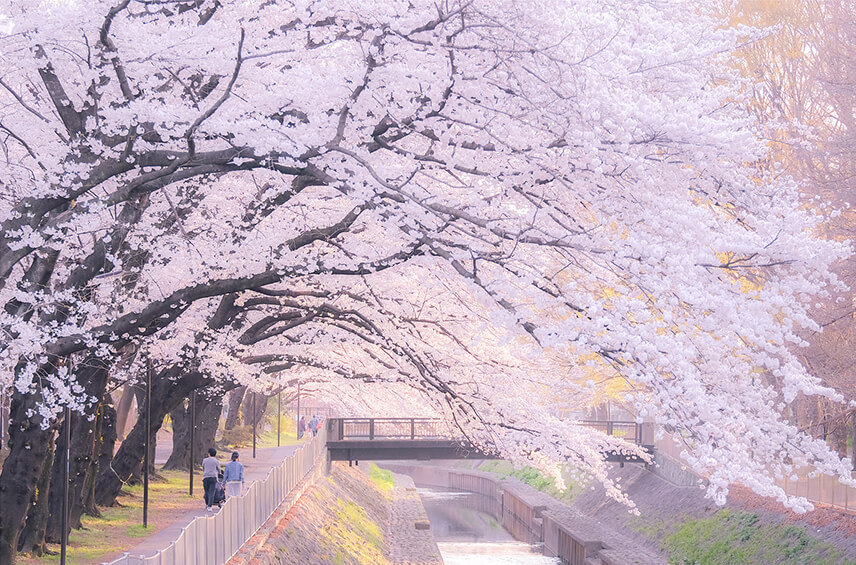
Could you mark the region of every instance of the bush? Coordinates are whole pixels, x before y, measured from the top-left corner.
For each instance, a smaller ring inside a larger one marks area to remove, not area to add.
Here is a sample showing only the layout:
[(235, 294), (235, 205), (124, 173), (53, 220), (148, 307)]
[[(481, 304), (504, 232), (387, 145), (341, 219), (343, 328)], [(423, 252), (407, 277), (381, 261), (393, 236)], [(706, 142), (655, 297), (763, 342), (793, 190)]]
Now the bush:
[(246, 447), (252, 445), (252, 426), (237, 426), (230, 430), (222, 430), (221, 444), (232, 447)]

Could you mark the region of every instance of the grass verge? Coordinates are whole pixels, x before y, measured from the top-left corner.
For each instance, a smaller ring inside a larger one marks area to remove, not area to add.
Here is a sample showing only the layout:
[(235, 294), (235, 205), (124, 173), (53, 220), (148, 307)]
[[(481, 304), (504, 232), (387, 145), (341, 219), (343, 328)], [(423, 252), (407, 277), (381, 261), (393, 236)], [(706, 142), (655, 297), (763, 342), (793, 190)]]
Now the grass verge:
[(856, 565), (856, 559), (846, 558), (830, 544), (811, 538), (803, 527), (785, 524), (762, 524), (757, 514), (741, 511), (735, 512), (725, 509), (710, 518), (685, 521), (677, 532), (665, 538), (663, 548), (669, 555), (670, 563), (678, 565), (748, 565), (760, 564), (775, 565)]
[(395, 485), (395, 481), (393, 473), (387, 470), (381, 468), (376, 464), (372, 462), (369, 469), (369, 478), (387, 497)]
[[(149, 528), (142, 528), (143, 489), (142, 484), (122, 489), (126, 496), (120, 496), (118, 500), (121, 506), (101, 509), (102, 516), (98, 518), (83, 516), (83, 530), (71, 530), (67, 552), (67, 565), (97, 565), (132, 548), (144, 538), (170, 525), (178, 515), (201, 506), (201, 483), (197, 475), (198, 496), (189, 497), (187, 473), (182, 471), (159, 471), (164, 480), (151, 481), (149, 485)], [(19, 556), (18, 565), (33, 565), (60, 563), (60, 545), (49, 543), (49, 549), (57, 554), (39, 557)]]
[(570, 503), (581, 489), (566, 476), (565, 481), (567, 487), (564, 491), (557, 488), (553, 479), (546, 476), (536, 469), (528, 466), (516, 469), (509, 461), (495, 460), (483, 461), (477, 468), (478, 471), (494, 473), (504, 478), (509, 476), (514, 477), (534, 488), (549, 495), (553, 498), (565, 503)]

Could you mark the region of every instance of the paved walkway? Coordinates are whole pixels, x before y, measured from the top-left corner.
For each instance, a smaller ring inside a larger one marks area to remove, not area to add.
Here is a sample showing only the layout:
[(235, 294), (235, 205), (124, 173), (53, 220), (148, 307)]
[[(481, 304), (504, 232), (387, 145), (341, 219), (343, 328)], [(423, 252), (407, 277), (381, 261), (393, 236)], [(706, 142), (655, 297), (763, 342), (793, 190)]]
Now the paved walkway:
[[(196, 474), (194, 484), (194, 496), (199, 495), (199, 508), (177, 516), (171, 525), (145, 539), (128, 551), (132, 556), (152, 556), (158, 551), (165, 548), (179, 536), (182, 529), (198, 516), (213, 515), (206, 511), (202, 497), (201, 471)], [(245, 485), (248, 489), (254, 481), (265, 479), (272, 468), (278, 465), (298, 448), (300, 444), (296, 445), (256, 449), (256, 459), (252, 459), (252, 448), (239, 448), (240, 460), (245, 465)], [(156, 453), (156, 466), (162, 465), (166, 460), (169, 454), (169, 450), (165, 449), (160, 453)], [(218, 453), (222, 465), (224, 465), (230, 452)]]

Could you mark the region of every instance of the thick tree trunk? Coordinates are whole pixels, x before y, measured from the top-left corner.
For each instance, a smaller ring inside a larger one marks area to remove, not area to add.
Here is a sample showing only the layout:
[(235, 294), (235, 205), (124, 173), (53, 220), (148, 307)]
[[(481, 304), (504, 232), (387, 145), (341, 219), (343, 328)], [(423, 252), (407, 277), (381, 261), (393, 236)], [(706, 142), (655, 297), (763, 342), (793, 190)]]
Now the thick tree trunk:
[(852, 462), (852, 469), (856, 472), (856, 413), (851, 416), (851, 449), (852, 453), (851, 458)]
[(0, 532), (0, 564), (6, 565), (15, 563), (19, 534), (24, 526), (27, 514), (34, 499), (38, 480), (45, 461), (54, 446), (55, 428), (42, 429), (40, 425), (41, 421), (37, 406), (41, 397), (37, 394), (23, 394), (15, 390), (12, 394), (10, 420), (16, 424), (10, 427), (9, 445), (10, 451), (0, 474)]
[(84, 478), (80, 499), (80, 513), (92, 516), (101, 516), (94, 502), (94, 486), (101, 451), (104, 420), (104, 416), (108, 406), (112, 409), (112, 399), (110, 394), (105, 394), (98, 407), (94, 430), (94, 443), (92, 456)]
[[(172, 439), (173, 446), (171, 454), (162, 468), (166, 470), (189, 470), (188, 462), (190, 431), (190, 402), (186, 401), (178, 406), (170, 412), (170, 416), (173, 430)], [(197, 410), (200, 404), (197, 400)]]
[[(249, 391), (245, 395), (242, 408), (243, 418), (246, 425), (256, 425), (259, 435), (264, 430), (264, 426), (260, 425), (264, 420), (265, 415), (267, 408), (268, 397), (261, 393)], [(255, 397), (255, 414), (253, 414), (254, 404)]]
[[(219, 390), (215, 392), (209, 390), (197, 391), (196, 408), (196, 427), (194, 451), (195, 459), (194, 463), (198, 468), (204, 453), (214, 445), (214, 441), (222, 411), (222, 403), (223, 395)], [(190, 409), (188, 401), (187, 406), (181, 405), (171, 412), (174, 426), (173, 435), (173, 451), (163, 468), (189, 470), (190, 420)]]
[(116, 428), (117, 434), (119, 441), (124, 440), (127, 430), (129, 417), (131, 408), (134, 402), (134, 390), (133, 385), (127, 384), (123, 389), (121, 397), (117, 405), (116, 410), (117, 417), (116, 422)]
[(214, 394), (212, 399), (205, 399), (205, 407), (202, 412), (202, 420), (197, 424), (196, 445), (194, 451), (198, 464), (201, 465), (202, 456), (208, 449), (214, 446), (215, 438), (217, 431), (222, 410), (222, 404), (223, 398), (222, 394)]
[[(145, 417), (141, 416), (121, 445), (110, 466), (100, 469), (96, 483), (96, 503), (101, 506), (112, 506), (123, 485), (141, 474), (141, 467), (145, 449), (146, 429)], [(165, 416), (179, 404), (191, 390), (207, 383), (203, 376), (195, 372), (179, 377), (180, 367), (171, 367), (152, 377), (152, 386), (151, 397), (152, 401), (150, 431), (152, 440), (161, 427)], [(141, 413), (145, 413), (145, 403)]]
[(228, 399), (228, 408), (227, 415), (224, 427), (226, 430), (230, 430), (241, 424), (240, 408), (247, 388), (246, 386), (240, 386), (230, 392)]
[(63, 455), (58, 458), (57, 465), (53, 465), (56, 451), (50, 448), (39, 476), (36, 488), (36, 498), (27, 515), (25, 526), (19, 536), (18, 545), (18, 551), (38, 556), (43, 555), (46, 551), (45, 530), (50, 514), (49, 502), (51, 497), (51, 490), (55, 488), (62, 494), (62, 486), (53, 484), (51, 477), (53, 467), (63, 467)]
[(847, 456), (847, 442), (849, 429), (847, 419), (842, 420), (844, 421), (836, 421), (835, 423), (831, 428), (830, 434), (831, 442), (831, 448), (835, 450), (842, 458)]
[[(112, 464), (101, 469), (96, 482), (96, 503), (102, 506), (112, 506), (123, 485), (131, 476), (139, 474), (145, 448), (145, 418), (140, 418), (113, 458)], [(151, 421), (148, 426), (153, 438), (161, 426), (165, 415), (174, 410), (191, 391), (210, 384), (211, 381), (196, 371), (182, 374), (185, 369), (180, 365), (176, 365), (162, 371), (152, 378), (151, 405)], [(214, 330), (222, 329), (233, 317), (236, 295), (232, 294), (223, 296), (217, 310), (207, 326)]]
[[(82, 415), (76, 412), (72, 413), (71, 443), (70, 448), (71, 456), (69, 464), (69, 513), (68, 528), (79, 529), (82, 525), (80, 520), (83, 513), (83, 499), (85, 479), (95, 461), (95, 455), (97, 414), (101, 403), (97, 402), (86, 407)], [(109, 364), (94, 356), (88, 356), (77, 371), (79, 382), (84, 383), (84, 392), (88, 397), (103, 398), (108, 376)], [(53, 470), (49, 500), (50, 518), (47, 523), (46, 537), (50, 542), (59, 543), (63, 537), (61, 512), (62, 500), (62, 490), (59, 486), (64, 478), (64, 465), (55, 465)], [(58, 452), (64, 453), (66, 449), (64, 437), (61, 433), (57, 443)]]
[(95, 497), (95, 488), (97, 477), (101, 470), (109, 469), (114, 455), (117, 438), (116, 427), (117, 418), (115, 409), (109, 401), (109, 397), (105, 397), (105, 401), (100, 412), (101, 418), (97, 464), (87, 478), (85, 490), (84, 510), (87, 515), (94, 516), (101, 516), (100, 512), (97, 507)]
[(0, 451), (8, 442), (9, 414), (8, 397), (9, 391), (4, 389), (0, 391)]

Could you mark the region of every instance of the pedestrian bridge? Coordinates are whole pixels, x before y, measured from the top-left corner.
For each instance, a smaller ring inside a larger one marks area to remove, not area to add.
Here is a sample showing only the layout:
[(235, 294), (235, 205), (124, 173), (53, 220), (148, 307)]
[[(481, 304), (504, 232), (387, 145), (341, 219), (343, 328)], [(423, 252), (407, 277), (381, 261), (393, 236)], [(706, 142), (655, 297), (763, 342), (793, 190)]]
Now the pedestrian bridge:
[[(330, 460), (354, 462), (361, 460), (377, 461), (384, 460), (478, 459), (498, 459), (498, 454), (483, 452), (464, 439), (452, 437), (442, 420), (422, 418), (332, 418), (327, 420), (327, 447)], [(649, 453), (654, 453), (654, 424), (617, 421), (578, 420), (578, 424), (597, 429), (608, 435), (619, 437), (641, 446)], [(637, 457), (611, 453), (606, 460), (618, 462), (640, 462)]]

